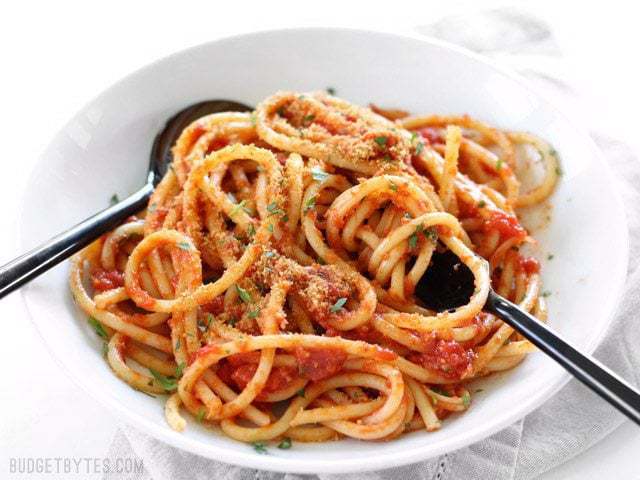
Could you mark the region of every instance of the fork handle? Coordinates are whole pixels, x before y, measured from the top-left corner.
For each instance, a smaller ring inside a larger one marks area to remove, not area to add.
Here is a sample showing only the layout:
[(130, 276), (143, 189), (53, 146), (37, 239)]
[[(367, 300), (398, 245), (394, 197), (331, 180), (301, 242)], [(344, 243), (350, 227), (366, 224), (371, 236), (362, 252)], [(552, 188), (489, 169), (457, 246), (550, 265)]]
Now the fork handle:
[(640, 392), (605, 366), (592, 357), (578, 351), (536, 318), (509, 301), (494, 292), (490, 291), (484, 310), (496, 315), (519, 332), (541, 350), (553, 359), (589, 388), (640, 426)]
[(0, 299), (19, 287), (48, 270), (84, 247), (106, 232), (112, 229), (129, 216), (138, 212), (144, 208), (153, 190), (153, 185), (147, 182), (141, 189), (114, 205), (90, 217), (25, 254), (0, 267)]

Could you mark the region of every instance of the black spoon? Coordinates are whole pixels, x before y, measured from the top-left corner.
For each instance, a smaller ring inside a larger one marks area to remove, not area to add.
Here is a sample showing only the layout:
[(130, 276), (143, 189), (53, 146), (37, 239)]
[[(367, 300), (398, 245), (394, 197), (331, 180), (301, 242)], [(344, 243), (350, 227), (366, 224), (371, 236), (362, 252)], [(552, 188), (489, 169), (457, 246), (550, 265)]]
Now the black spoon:
[(8, 263), (0, 268), (0, 299), (6, 295), (59, 263), (84, 247), (106, 232), (112, 229), (129, 216), (143, 210), (154, 188), (164, 175), (172, 159), (171, 148), (184, 128), (196, 119), (208, 114), (229, 111), (250, 111), (254, 109), (238, 102), (223, 100), (211, 100), (198, 103), (185, 108), (169, 119), (163, 130), (156, 136), (151, 152), (147, 181), (141, 189), (114, 205), (96, 214), (53, 238), (44, 244)]
[[(578, 351), (536, 318), (496, 293), (491, 289), (483, 310), (497, 316), (515, 329), (584, 384), (640, 426), (640, 392), (595, 359)], [(474, 291), (474, 278), (472, 273), (452, 252), (434, 252), (429, 268), (416, 287), (416, 294), (428, 308), (438, 311), (443, 311), (466, 304)]]

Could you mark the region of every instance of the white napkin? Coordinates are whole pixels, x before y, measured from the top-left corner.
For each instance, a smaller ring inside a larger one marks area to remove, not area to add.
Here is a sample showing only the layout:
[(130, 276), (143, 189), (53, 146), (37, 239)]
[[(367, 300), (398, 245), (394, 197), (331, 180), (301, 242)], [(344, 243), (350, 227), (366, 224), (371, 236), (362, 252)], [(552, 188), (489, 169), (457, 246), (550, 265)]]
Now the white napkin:
[[(618, 427), (625, 419), (574, 379), (543, 406), (520, 421), (487, 439), (457, 451), (413, 465), (383, 471), (344, 475), (318, 475), (321, 480), (366, 480), (389, 479), (399, 480), (510, 479), (530, 479), (564, 462), (598, 442)], [(540, 88), (565, 103), (575, 103), (577, 99), (570, 88), (550, 29), (540, 20), (512, 8), (506, 8), (469, 15), (445, 18), (436, 24), (417, 28), (420, 32), (459, 44), (509, 64), (530, 79), (536, 88)], [(612, 326), (595, 355), (618, 373), (636, 385), (640, 385), (640, 351), (636, 348), (640, 341), (640, 332), (635, 317), (640, 308), (640, 190), (640, 164), (625, 144), (595, 133), (594, 138), (604, 153), (615, 174), (623, 195), (630, 228), (630, 261), (626, 291)], [(210, 460), (172, 448), (124, 424), (115, 437), (108, 453), (109, 458), (141, 458), (145, 469), (142, 474), (128, 478), (161, 480), (214, 479), (244, 480), (292, 480), (314, 477), (301, 475), (273, 473), (237, 467)], [(125, 478), (114, 473), (103, 477), (108, 480)]]

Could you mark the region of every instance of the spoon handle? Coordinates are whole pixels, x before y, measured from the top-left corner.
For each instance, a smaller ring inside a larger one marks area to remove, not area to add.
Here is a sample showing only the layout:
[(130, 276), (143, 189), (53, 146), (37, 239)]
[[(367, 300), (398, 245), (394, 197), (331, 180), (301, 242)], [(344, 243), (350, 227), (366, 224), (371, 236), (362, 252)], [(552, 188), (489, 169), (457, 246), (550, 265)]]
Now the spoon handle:
[(37, 276), (51, 268), (92, 242), (104, 233), (112, 229), (129, 216), (138, 212), (144, 208), (153, 190), (153, 185), (149, 182), (139, 190), (120, 202), (92, 216), (27, 253), (0, 267), (0, 299)]
[(519, 332), (531, 342), (557, 362), (575, 377), (637, 424), (640, 425), (640, 393), (625, 381), (595, 359), (578, 351), (537, 319), (494, 292), (490, 291), (485, 307), (485, 311), (496, 315)]

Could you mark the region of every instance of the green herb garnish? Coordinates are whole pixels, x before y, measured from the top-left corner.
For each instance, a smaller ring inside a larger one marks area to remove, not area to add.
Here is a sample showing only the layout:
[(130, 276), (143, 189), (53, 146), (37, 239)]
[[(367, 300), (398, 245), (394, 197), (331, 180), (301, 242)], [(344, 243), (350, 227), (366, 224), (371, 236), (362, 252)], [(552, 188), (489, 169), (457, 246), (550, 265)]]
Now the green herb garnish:
[(265, 443), (263, 442), (252, 442), (253, 447), (256, 452), (262, 454), (266, 454), (267, 452), (267, 448)]
[(381, 147), (385, 147), (387, 143), (388, 139), (386, 136), (377, 136), (379, 137), (375, 137), (374, 141)]
[(155, 379), (162, 387), (166, 391), (174, 391), (177, 387), (177, 382), (175, 378), (165, 376), (153, 369), (149, 369), (151, 373)]
[(471, 400), (470, 396), (468, 392), (465, 392), (461, 398), (463, 404), (465, 408), (468, 408), (471, 402)]
[(330, 95), (335, 95), (336, 93), (336, 89), (332, 87), (327, 87), (326, 90)]
[(267, 210), (271, 216), (272, 215), (283, 214), (284, 212), (278, 205), (276, 202), (272, 202), (267, 206)]
[(117, 194), (113, 194), (110, 198), (110, 205), (112, 206), (120, 202), (119, 198)]
[(316, 181), (322, 182), (328, 178), (329, 174), (325, 172), (321, 169), (318, 167), (312, 167), (311, 172), (312, 178)]
[(97, 335), (106, 340), (108, 340), (108, 335), (104, 327), (99, 321), (92, 317), (89, 317), (88, 321), (95, 331)]
[(278, 444), (278, 448), (286, 450), (291, 448), (292, 444), (292, 442), (290, 438), (286, 437)]
[(191, 248), (188, 242), (180, 242), (176, 245), (181, 249), (187, 251), (191, 249)]
[(343, 297), (341, 297), (330, 307), (330, 311), (333, 313), (337, 313), (339, 311), (343, 308), (347, 301), (347, 298)]
[(306, 212), (309, 210), (314, 208), (316, 203), (316, 198), (315, 196), (311, 196), (305, 203), (304, 212)]
[(236, 284), (235, 286), (240, 298), (244, 303), (252, 303), (253, 301), (251, 296), (248, 291)]
[(196, 421), (197, 419), (198, 423), (202, 423), (204, 419), (205, 415), (206, 412), (204, 408), (200, 408), (196, 416)]
[(479, 207), (477, 208), (484, 208), (486, 205), (486, 201), (482, 200), (480, 201), (479, 201), (477, 206)]
[(500, 158), (499, 158), (496, 163), (496, 170), (499, 171), (501, 170), (503, 164), (503, 160)]
[(185, 362), (181, 362), (177, 364), (175, 374), (176, 377), (181, 377), (186, 366)]
[(395, 192), (399, 189), (398, 188), (396, 184), (392, 181), (390, 181), (389, 184), (390, 189)]

